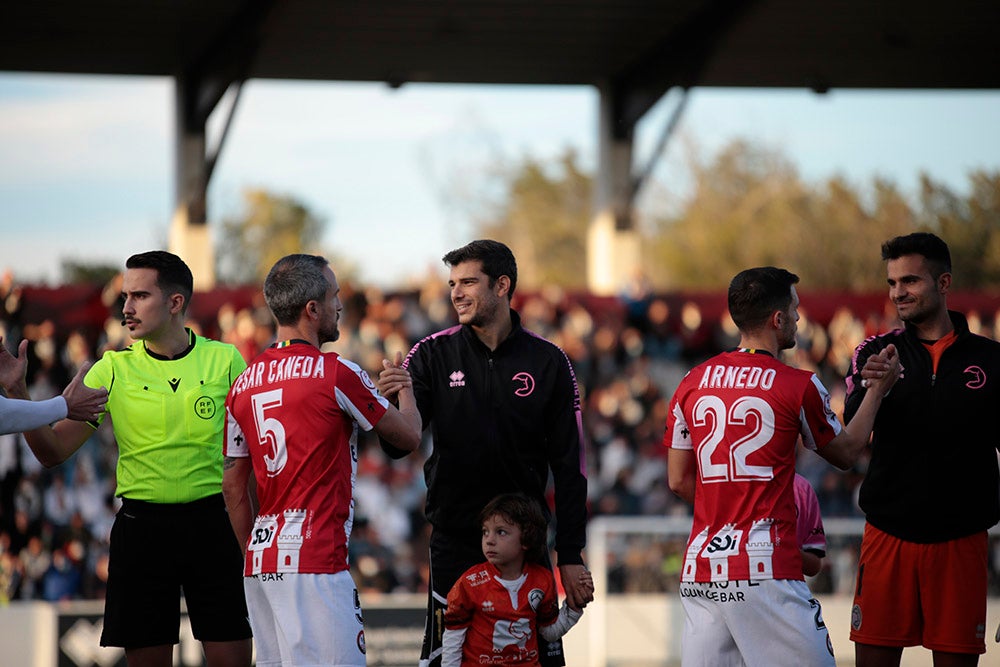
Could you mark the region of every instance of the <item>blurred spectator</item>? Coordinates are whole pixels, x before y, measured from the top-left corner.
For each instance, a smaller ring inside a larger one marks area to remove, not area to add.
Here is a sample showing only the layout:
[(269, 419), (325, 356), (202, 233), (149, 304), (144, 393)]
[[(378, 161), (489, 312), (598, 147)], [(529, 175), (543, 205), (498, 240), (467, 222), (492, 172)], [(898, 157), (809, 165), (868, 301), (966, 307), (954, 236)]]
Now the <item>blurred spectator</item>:
[(45, 490), (43, 496), (45, 517), (57, 528), (63, 528), (68, 526), (77, 508), (76, 495), (73, 489), (66, 486), (63, 469), (56, 469), (51, 476), (50, 484)]
[(80, 593), (81, 574), (79, 570), (63, 549), (55, 549), (52, 554), (52, 560), (42, 579), (42, 599), (53, 602), (77, 599)]
[(52, 562), (51, 552), (47, 549), (40, 536), (34, 535), (29, 538), (28, 544), (18, 553), (24, 577), (21, 590), (21, 598), (26, 599), (42, 599), (42, 581)]
[[(22, 573), (18, 559), (4, 548), (4, 544), (0, 543), (0, 606), (7, 604), (10, 600), (17, 597), (18, 590), (21, 585)], [(0, 537), (4, 537), (7, 535), (3, 533)]]

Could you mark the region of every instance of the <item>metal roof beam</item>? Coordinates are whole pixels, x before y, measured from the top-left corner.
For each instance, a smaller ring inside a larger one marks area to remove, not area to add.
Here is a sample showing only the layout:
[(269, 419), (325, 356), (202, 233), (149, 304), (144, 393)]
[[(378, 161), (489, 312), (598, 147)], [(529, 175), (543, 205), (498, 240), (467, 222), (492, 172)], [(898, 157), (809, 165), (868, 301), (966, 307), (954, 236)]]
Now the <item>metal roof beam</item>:
[(611, 86), (617, 107), (615, 113), (615, 135), (623, 138), (631, 136), (638, 121), (671, 87), (680, 86), (686, 89), (699, 84), (702, 72), (715, 54), (729, 32), (760, 0), (712, 0), (701, 5), (652, 48), (648, 53), (612, 79)]
[(230, 23), (221, 30), (197, 58), (183, 66), (183, 70), (176, 75), (179, 83), (186, 89), (183, 117), (185, 125), (192, 130), (203, 128), (208, 118), (230, 86), (235, 83), (242, 83), (248, 76), (259, 48), (270, 15), (275, 5), (275, 0), (248, 0)]

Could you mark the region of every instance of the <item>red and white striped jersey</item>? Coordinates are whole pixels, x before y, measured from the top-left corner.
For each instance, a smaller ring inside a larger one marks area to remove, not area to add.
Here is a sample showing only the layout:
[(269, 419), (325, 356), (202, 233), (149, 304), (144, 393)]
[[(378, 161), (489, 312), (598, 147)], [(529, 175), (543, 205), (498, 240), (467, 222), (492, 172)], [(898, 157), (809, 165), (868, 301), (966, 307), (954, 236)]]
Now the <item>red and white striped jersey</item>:
[(353, 495), (358, 462), (357, 427), (370, 431), (387, 411), (388, 402), (379, 394), (367, 373), (354, 363), (332, 352), (324, 353), (303, 340), (276, 344), (257, 357), (233, 384), (226, 401), (227, 421), (223, 453), (226, 457), (251, 457), (260, 507), (248, 541), (245, 574), (276, 573), (333, 573), (348, 569), (348, 547), (353, 521)]
[(793, 482), (796, 444), (800, 434), (806, 447), (817, 451), (843, 430), (831, 408), (829, 394), (814, 373), (791, 367), (760, 351), (738, 350), (721, 354), (692, 369), (681, 382), (670, 403), (664, 442), (670, 448), (692, 450), (697, 468), (693, 525), (682, 572), (682, 582), (705, 582), (803, 578), (797, 533)]

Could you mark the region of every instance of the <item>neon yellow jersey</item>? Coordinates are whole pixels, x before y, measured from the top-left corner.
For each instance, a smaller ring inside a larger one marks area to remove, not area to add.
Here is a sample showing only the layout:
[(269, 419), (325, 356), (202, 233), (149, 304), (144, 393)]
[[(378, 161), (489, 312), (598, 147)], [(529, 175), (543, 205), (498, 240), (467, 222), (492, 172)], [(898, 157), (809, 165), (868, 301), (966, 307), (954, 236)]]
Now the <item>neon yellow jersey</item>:
[(119, 450), (116, 495), (156, 503), (186, 503), (221, 492), (223, 432), (225, 424), (225, 399), (232, 382), (247, 366), (235, 346), (188, 333), (194, 345), (181, 358), (169, 359), (151, 355), (140, 340), (121, 351), (107, 351), (86, 375), (85, 382), (90, 387), (106, 386), (109, 392), (106, 414), (110, 414)]

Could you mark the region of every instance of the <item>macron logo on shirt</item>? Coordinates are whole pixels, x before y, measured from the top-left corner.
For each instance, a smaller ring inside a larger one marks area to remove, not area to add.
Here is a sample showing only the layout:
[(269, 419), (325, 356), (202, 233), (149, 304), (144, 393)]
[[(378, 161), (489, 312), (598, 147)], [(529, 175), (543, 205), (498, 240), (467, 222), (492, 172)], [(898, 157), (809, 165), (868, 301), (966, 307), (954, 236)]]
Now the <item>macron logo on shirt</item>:
[(463, 372), (459, 370), (460, 371), (455, 371), (449, 375), (450, 380), (449, 387), (453, 388), (458, 387), (464, 387), (465, 385), (464, 377), (465, 377)]

